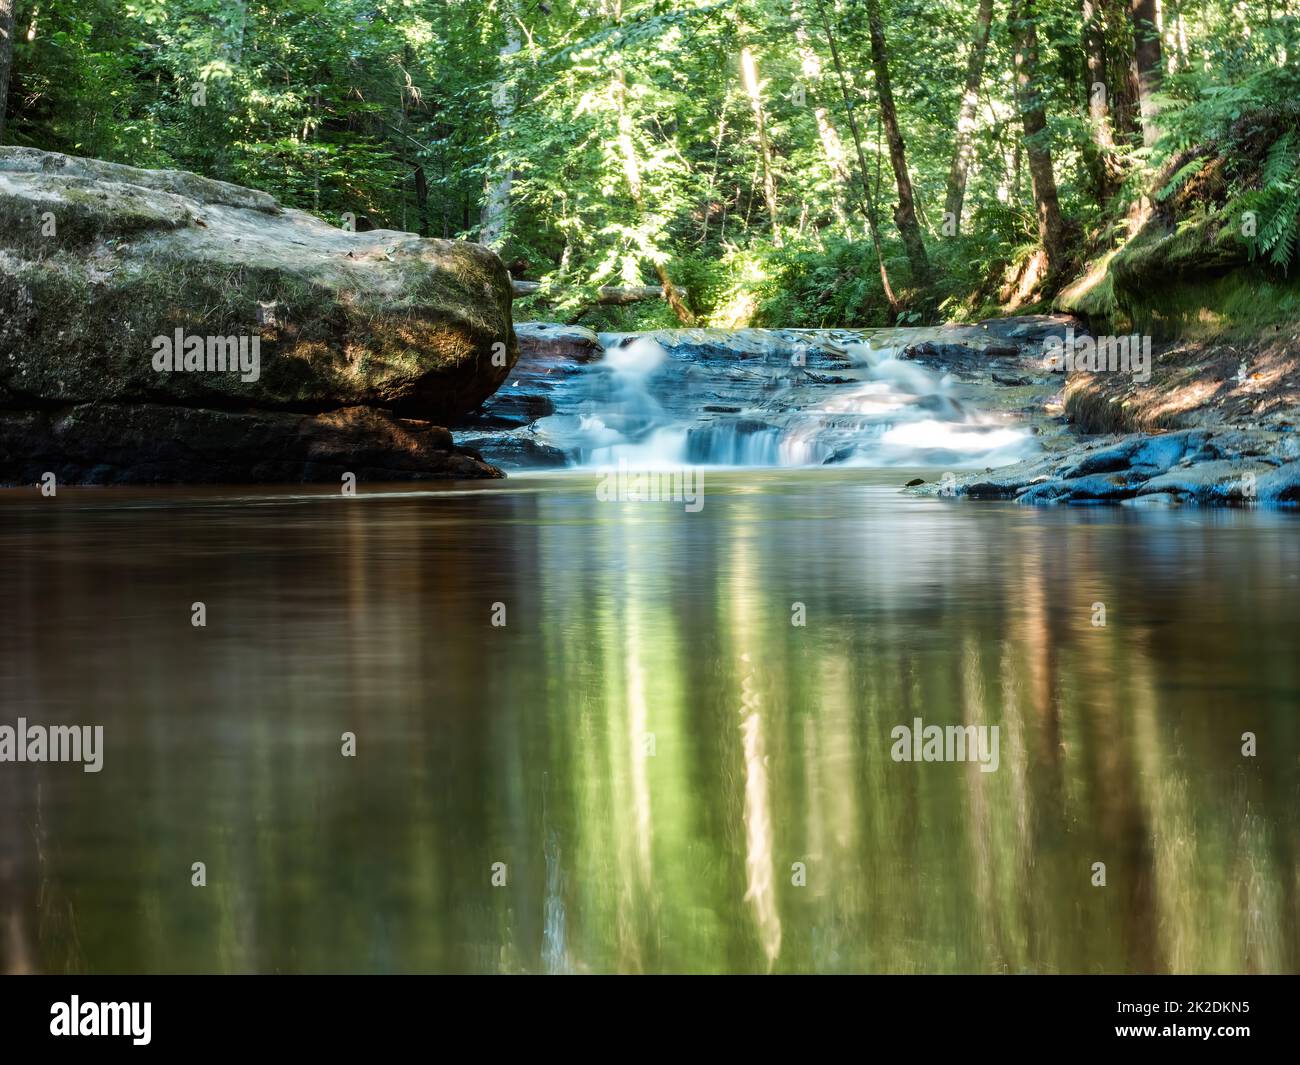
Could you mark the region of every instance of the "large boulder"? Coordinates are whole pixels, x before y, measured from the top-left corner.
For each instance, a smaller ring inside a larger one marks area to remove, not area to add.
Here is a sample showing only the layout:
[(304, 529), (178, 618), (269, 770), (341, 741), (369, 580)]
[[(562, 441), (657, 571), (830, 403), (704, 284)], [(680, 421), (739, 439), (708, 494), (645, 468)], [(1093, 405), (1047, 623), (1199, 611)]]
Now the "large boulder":
[[(255, 191), (182, 172), (152, 171), (22, 148), (0, 148), (0, 421), (38, 410), (54, 432), (36, 431), (30, 417), (0, 436), (0, 481), (15, 481), (43, 457), (11, 449), (60, 442), (50, 459), (85, 452), (66, 437), (68, 425), (95, 424), (98, 439), (111, 439), (118, 425), (110, 473), (100, 468), (95, 480), (210, 480), (200, 435), (221, 421), (228, 441), (239, 436), (215, 412), (249, 418), (250, 436), (261, 442), (242, 477), (239, 455), (223, 463), (227, 480), (271, 479), (292, 471), (313, 480), (312, 448), (323, 438), (356, 440), (375, 471), (434, 476), (491, 475), (483, 463), (440, 460), (458, 454), (445, 433), (411, 437), (412, 426), (444, 426), (478, 408), (505, 380), (517, 358), (509, 276), (499, 258), (483, 246), (382, 230), (356, 233), (338, 229)], [(131, 435), (165, 425), (178, 434), (175, 459), (158, 464), (158, 442)], [(203, 411), (191, 420), (147, 407)], [(318, 418), (347, 408), (367, 408), (341, 419)], [(358, 436), (367, 426), (384, 428), (373, 442)], [(193, 444), (195, 468), (187, 470), (181, 456)]]

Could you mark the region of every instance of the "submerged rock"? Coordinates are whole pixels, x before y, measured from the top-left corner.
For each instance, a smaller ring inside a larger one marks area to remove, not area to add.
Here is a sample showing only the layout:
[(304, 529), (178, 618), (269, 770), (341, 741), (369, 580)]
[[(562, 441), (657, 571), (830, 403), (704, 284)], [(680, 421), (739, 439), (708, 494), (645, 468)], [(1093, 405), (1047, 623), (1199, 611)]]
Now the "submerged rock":
[[(119, 479), (132, 479), (133, 452), (149, 472), (140, 478), (212, 481), (211, 450), (202, 433), (246, 418), (248, 434), (273, 450), (245, 470), (233, 457), (221, 463), (222, 479), (266, 480), (254, 471), (315, 470), (295, 445), (304, 416), (363, 406), (393, 413), (349, 417), (348, 438), (381, 469), (419, 474), (413, 463), (428, 459), (427, 476), (489, 475), (482, 463), (447, 462), (444, 449), (412, 445), (408, 431), (365, 439), (356, 434), (409, 419), (442, 425), (475, 409), (505, 380), (517, 357), (508, 272), (494, 253), (477, 245), (381, 230), (358, 233), (342, 231), (259, 192), (181, 172), (147, 170), (22, 148), (0, 148), (0, 421), (20, 420), (0, 454), (0, 480), (22, 480), (41, 454), (12, 450), (16, 440), (67, 444), (66, 433), (24, 434), (35, 410), (52, 426), (70, 418), (78, 425), (91, 404), (105, 445), (112, 447)], [(157, 461), (159, 443), (139, 436), (141, 420), (166, 422), (177, 435), (168, 459)], [(66, 453), (56, 450), (44, 468), (52, 469)]]

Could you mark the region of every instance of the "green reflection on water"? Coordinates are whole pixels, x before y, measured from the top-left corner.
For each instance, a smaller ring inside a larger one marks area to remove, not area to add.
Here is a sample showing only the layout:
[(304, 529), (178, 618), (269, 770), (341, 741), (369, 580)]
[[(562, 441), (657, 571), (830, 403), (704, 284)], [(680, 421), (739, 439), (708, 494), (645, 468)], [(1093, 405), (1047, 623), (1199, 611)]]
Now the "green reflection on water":
[[(8, 636), (0, 652), (6, 711), (0, 719), (104, 724), (105, 771), (89, 776), (70, 766), (0, 765), (0, 962), (14, 971), (1292, 971), (1297, 970), (1297, 598), (1300, 552), (1294, 517), (1279, 514), (1036, 510), (901, 498), (893, 474), (746, 471), (707, 478), (705, 509), (597, 502), (591, 474), (518, 480), (483, 492), (288, 498), (61, 492), (57, 507), (4, 498), (3, 559)], [(999, 726), (1000, 767), (892, 762), (890, 729), (919, 717), (929, 724)], [(207, 603), (208, 628), (189, 627), (190, 602)], [(340, 757), (341, 732), (357, 733), (358, 758)], [(191, 862), (207, 863), (208, 887), (190, 887)], [(1258, 757), (1241, 757), (1244, 731), (1257, 733)], [(506, 863), (507, 886), (491, 887), (492, 863)], [(1107, 886), (1091, 886), (1093, 862), (1106, 863)], [(1092, 627), (1093, 603), (1106, 604), (1107, 626)], [(507, 626), (492, 627), (493, 603), (506, 604)]]

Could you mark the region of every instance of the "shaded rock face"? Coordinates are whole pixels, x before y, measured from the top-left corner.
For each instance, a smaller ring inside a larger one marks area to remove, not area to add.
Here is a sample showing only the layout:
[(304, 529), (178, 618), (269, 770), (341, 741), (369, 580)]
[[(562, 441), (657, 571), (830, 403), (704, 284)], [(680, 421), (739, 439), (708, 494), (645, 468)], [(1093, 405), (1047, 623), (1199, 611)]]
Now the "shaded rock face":
[(563, 451), (537, 438), (535, 426), (540, 420), (556, 413), (556, 396), (572, 385), (587, 363), (597, 360), (604, 354), (600, 336), (587, 328), (556, 323), (526, 322), (515, 326), (520, 352), (518, 361), (504, 384), (481, 408), (453, 423), (459, 438), (482, 454), (487, 461), (516, 469), (556, 468), (566, 466), (568, 458)]
[(991, 471), (953, 479), (946, 484), (932, 482), (907, 489), (918, 494), (1008, 500), (1029, 504), (1062, 503), (1078, 505), (1123, 504), (1300, 505), (1300, 434), (1223, 428), (1187, 430), (1160, 435), (1136, 435), (1088, 443), (1064, 452)]
[(430, 478), (473, 479), (503, 476), (472, 452), (454, 447), (449, 431), (424, 421), (398, 418), (389, 412), (355, 406), (315, 415), (271, 411), (233, 412), (172, 406), (92, 403), (62, 409), (0, 412), (0, 456), (5, 460), (6, 477), (17, 483), (36, 483), (49, 471), (62, 483), (85, 484), (144, 483), (247, 483), (340, 482), (344, 474), (353, 473), (359, 481), (404, 481)]
[[(305, 213), (282, 208), (266, 194), (180, 172), (151, 171), (21, 148), (0, 148), (0, 420), (14, 423), (0, 434), (0, 481), (22, 481), (30, 464), (41, 465), (40, 442), (52, 448), (43, 470), (98, 470), (96, 477), (128, 481), (252, 481), (325, 475), (313, 456), (347, 441), (358, 457), (343, 467), (354, 472), (363, 460), (376, 470), (431, 476), (485, 476), (489, 469), (471, 456), (457, 455), (444, 431), (432, 431), (477, 408), (506, 379), (519, 353), (512, 326), (510, 278), (494, 253), (477, 245), (380, 230), (358, 233), (338, 230)], [(114, 458), (98, 464), (69, 438), (70, 426), (97, 432)], [(215, 455), (202, 433), (222, 435), (220, 478), (203, 466)], [(151, 427), (178, 434), (169, 445), (138, 435)], [(229, 428), (245, 418), (243, 445)], [(330, 418), (347, 407), (370, 409)]]

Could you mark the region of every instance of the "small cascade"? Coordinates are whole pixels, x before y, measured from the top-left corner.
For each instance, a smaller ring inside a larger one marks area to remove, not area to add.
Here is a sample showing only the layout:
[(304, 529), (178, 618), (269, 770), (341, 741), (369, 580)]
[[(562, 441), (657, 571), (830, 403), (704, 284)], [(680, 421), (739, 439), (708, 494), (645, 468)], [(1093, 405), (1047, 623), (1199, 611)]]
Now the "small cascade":
[(814, 466), (819, 465), (985, 467), (1015, 462), (1038, 449), (1032, 431), (999, 412), (981, 410), (969, 387), (949, 373), (908, 357), (908, 351), (935, 334), (934, 330), (898, 329), (869, 334), (823, 331), (691, 330), (604, 337), (604, 357), (582, 365), (552, 396), (555, 411), (530, 427), (533, 439), (564, 454), (569, 464), (592, 467), (749, 466)]

